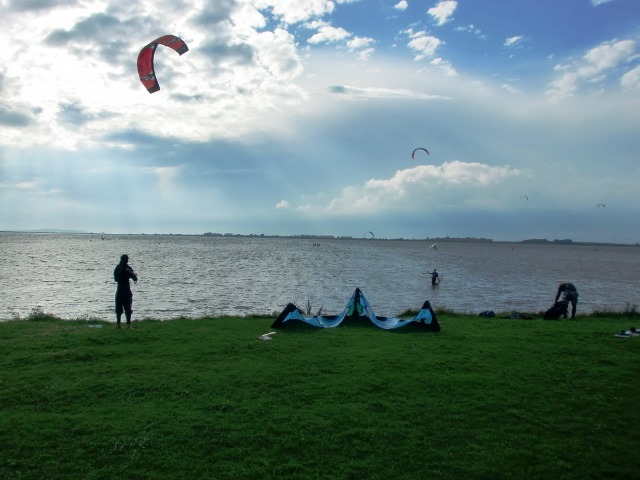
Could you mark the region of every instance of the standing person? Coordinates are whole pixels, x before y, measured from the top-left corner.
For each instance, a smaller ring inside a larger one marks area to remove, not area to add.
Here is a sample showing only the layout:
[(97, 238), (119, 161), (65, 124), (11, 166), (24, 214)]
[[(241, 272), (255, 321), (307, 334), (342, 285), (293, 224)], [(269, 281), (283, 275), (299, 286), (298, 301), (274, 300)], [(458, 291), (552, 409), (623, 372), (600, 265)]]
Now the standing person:
[(117, 287), (115, 297), (115, 306), (117, 321), (117, 327), (121, 329), (121, 317), (124, 310), (126, 318), (127, 326), (129, 330), (131, 327), (132, 303), (133, 295), (130, 287), (129, 280), (133, 279), (134, 283), (137, 283), (138, 277), (128, 263), (129, 258), (127, 254), (123, 254), (118, 265), (114, 268), (114, 279), (117, 283)]
[[(577, 290), (575, 286), (571, 283), (561, 283), (558, 288), (555, 300), (556, 303), (562, 294), (563, 296), (563, 301), (565, 300), (571, 303), (572, 307), (571, 318), (573, 319), (575, 316), (578, 299), (579, 295)], [(567, 310), (565, 310), (563, 316), (567, 319)]]
[(431, 282), (432, 288), (435, 288), (438, 284), (439, 275), (436, 270), (435, 267), (433, 271), (434, 272), (428, 272), (431, 276)]

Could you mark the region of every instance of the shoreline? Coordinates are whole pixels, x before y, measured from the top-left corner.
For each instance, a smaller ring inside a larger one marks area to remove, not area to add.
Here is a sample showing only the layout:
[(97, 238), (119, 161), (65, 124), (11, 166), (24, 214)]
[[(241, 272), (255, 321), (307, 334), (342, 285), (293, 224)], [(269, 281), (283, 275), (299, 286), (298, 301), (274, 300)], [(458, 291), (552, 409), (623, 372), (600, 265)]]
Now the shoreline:
[(517, 244), (534, 245), (605, 246), (628, 247), (640, 247), (640, 242), (632, 243), (603, 242), (589, 241), (575, 241), (571, 239), (556, 239), (552, 240), (541, 239), (505, 240), (477, 237), (427, 237), (423, 238), (385, 237), (376, 238), (317, 234), (280, 235), (276, 234), (247, 234), (225, 233), (226, 234), (208, 232), (202, 233), (124, 233), (90, 232), (78, 230), (43, 229), (36, 229), (32, 230), (0, 230), (0, 234), (51, 235), (71, 235), (99, 237), (103, 240), (108, 240), (112, 237), (195, 237), (218, 238), (281, 239), (326, 240), (406, 241), (411, 242), (452, 243)]

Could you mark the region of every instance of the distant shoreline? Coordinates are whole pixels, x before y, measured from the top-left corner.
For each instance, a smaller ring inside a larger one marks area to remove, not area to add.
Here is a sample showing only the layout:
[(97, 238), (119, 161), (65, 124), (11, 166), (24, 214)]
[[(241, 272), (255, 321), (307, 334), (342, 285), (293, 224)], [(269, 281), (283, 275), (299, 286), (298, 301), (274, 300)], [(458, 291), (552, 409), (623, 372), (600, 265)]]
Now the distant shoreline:
[(0, 230), (0, 233), (41, 234), (58, 234), (81, 235), (106, 237), (115, 236), (156, 236), (179, 237), (194, 237), (235, 238), (274, 238), (324, 240), (361, 240), (365, 239), (369, 241), (410, 241), (440, 243), (481, 243), (514, 244), (559, 245), (616, 246), (640, 247), (640, 241), (634, 244), (626, 243), (579, 241), (574, 241), (570, 239), (528, 239), (516, 241), (502, 240), (497, 240), (481, 237), (448, 237), (405, 238), (401, 237), (393, 238), (379, 238), (310, 234), (288, 235), (217, 233), (207, 232), (200, 234), (162, 233), (122, 233), (90, 232), (79, 230), (49, 229), (35, 229), (31, 230)]

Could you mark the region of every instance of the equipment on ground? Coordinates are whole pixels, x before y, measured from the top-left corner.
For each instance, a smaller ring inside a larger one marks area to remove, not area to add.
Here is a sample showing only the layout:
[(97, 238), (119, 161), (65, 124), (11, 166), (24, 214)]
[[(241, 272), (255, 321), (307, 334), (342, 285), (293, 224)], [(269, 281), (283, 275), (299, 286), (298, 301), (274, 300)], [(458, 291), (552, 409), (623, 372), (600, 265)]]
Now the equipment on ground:
[(271, 328), (281, 328), (294, 323), (303, 323), (314, 327), (325, 328), (335, 328), (348, 322), (352, 323), (364, 320), (368, 320), (377, 327), (388, 330), (409, 326), (413, 326), (421, 329), (433, 331), (440, 331), (440, 325), (428, 300), (424, 302), (419, 312), (411, 319), (404, 319), (397, 317), (389, 317), (377, 316), (373, 311), (372, 307), (359, 288), (356, 289), (339, 315), (325, 315), (305, 316), (299, 308), (290, 302), (273, 323)]

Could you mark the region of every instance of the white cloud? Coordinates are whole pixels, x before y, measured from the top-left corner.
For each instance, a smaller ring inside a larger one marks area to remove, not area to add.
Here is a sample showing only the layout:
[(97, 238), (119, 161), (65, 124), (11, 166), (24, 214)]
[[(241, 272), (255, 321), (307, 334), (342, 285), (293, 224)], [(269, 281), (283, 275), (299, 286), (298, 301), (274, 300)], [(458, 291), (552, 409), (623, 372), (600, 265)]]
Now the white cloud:
[(447, 191), (447, 198), (455, 198), (455, 204), (474, 203), (474, 196), (483, 189), (502, 183), (508, 179), (523, 174), (520, 170), (505, 166), (491, 166), (486, 164), (451, 161), (438, 166), (432, 165), (420, 165), (415, 167), (397, 171), (392, 178), (384, 179), (370, 179), (363, 185), (346, 187), (338, 196), (322, 206), (303, 205), (298, 209), (309, 214), (315, 213), (321, 215), (325, 213), (339, 214), (370, 213), (400, 210), (422, 209), (426, 201), (437, 201), (442, 192)]
[(414, 59), (417, 61), (434, 57), (439, 46), (443, 43), (439, 38), (429, 35), (424, 31), (414, 32), (410, 30), (405, 33), (408, 33), (410, 38), (407, 46), (416, 53)]
[(290, 202), (284, 199), (278, 202), (275, 207), (277, 209), (288, 209), (290, 206)]
[(483, 34), (482, 30), (478, 28), (474, 25), (470, 24), (466, 26), (459, 26), (454, 29), (455, 31), (460, 32), (465, 32), (473, 34), (482, 39), (486, 39), (486, 35)]
[(522, 42), (524, 38), (521, 34), (516, 36), (510, 37), (505, 40), (504, 45), (506, 47), (511, 47)]
[(292, 24), (308, 20), (310, 18), (318, 18), (333, 12), (335, 8), (335, 2), (330, 0), (290, 0), (286, 1), (278, 0), (257, 0), (255, 3), (257, 8), (262, 9), (271, 8), (274, 15), (278, 17), (284, 22), (288, 24)]
[(347, 43), (348, 49), (355, 50), (362, 49), (368, 47), (376, 41), (372, 38), (362, 37), (357, 37), (350, 39)]
[(356, 53), (360, 59), (366, 59), (375, 51), (370, 46), (376, 42), (373, 38), (365, 37), (358, 37), (342, 28), (337, 28), (332, 26), (326, 22), (318, 20), (307, 23), (306, 28), (314, 29), (318, 31), (306, 41), (311, 45), (324, 44), (343, 44), (351, 51)]
[(407, 9), (408, 8), (408, 4), (407, 0), (402, 0), (392, 7), (397, 10), (403, 11)]
[(431, 65), (441, 70), (444, 75), (450, 77), (457, 76), (457, 73), (449, 61), (443, 59), (438, 57), (430, 61)]
[(625, 89), (634, 90), (640, 90), (640, 64), (628, 72), (624, 74), (621, 78), (621, 84)]
[(312, 44), (327, 43), (333, 43), (341, 41), (347, 39), (352, 35), (349, 32), (342, 28), (336, 28), (326, 24), (323, 25), (318, 27), (318, 32), (308, 39), (308, 43)]
[(612, 1), (614, 0), (591, 0), (592, 5), (594, 6), (598, 6)]
[(591, 49), (580, 59), (566, 65), (557, 65), (553, 68), (561, 75), (550, 83), (547, 94), (552, 97), (564, 97), (574, 95), (583, 83), (596, 83), (604, 81), (608, 72), (627, 63), (633, 59), (636, 46), (636, 42), (632, 40), (615, 41), (605, 42)]
[(431, 8), (426, 12), (430, 15), (436, 20), (436, 25), (440, 26), (450, 21), (452, 16), (455, 11), (457, 7), (457, 0), (442, 0), (434, 7)]

